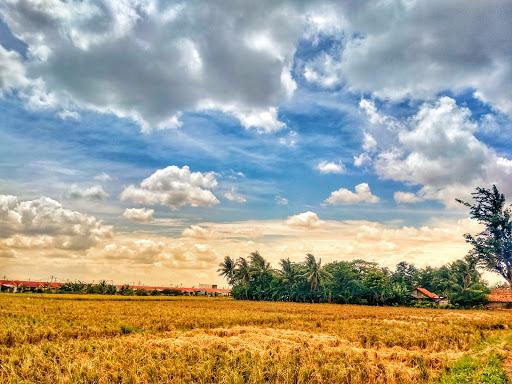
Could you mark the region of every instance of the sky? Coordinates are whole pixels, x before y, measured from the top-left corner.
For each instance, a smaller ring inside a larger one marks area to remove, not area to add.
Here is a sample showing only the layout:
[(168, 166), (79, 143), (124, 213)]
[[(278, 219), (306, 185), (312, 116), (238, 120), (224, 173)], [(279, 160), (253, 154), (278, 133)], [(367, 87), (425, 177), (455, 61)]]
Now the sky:
[(481, 1), (446, 0), (312, 1), (246, 1), (224, 0), (175, 2), (151, 0), (101, 1), (7, 0), (0, 3), (0, 274), (9, 278), (75, 280), (175, 285), (227, 284), (215, 271), (225, 256), (239, 257), (257, 249), (276, 267), (281, 257), (300, 262), (310, 252), (325, 262), (362, 258), (391, 268), (403, 260), (422, 266), (437, 266), (464, 257), (469, 249), (462, 235), (480, 230), (454, 198), (469, 199), (474, 187), (495, 185), (512, 199), (512, 2), (505, 0)]

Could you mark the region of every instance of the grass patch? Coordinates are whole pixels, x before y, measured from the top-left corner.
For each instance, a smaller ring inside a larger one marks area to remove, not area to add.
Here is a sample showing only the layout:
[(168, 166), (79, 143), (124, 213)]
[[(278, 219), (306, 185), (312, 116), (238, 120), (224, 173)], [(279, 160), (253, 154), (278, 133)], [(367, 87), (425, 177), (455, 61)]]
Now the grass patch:
[(471, 356), (466, 356), (456, 362), (446, 374), (441, 379), (440, 384), (504, 384), (509, 383), (506, 374), (503, 369), (503, 357), (494, 352), (483, 357)]
[(143, 329), (141, 328), (129, 326), (123, 325), (120, 328), (120, 330), (121, 334), (125, 334), (139, 333), (143, 332)]

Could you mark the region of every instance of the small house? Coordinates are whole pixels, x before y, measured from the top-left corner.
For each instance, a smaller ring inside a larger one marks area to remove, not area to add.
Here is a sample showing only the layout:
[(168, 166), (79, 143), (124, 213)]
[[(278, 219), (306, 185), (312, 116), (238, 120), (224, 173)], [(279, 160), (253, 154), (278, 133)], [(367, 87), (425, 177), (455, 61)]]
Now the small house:
[(448, 298), (439, 296), (436, 294), (431, 292), (425, 288), (419, 287), (413, 290), (411, 294), (411, 297), (415, 300), (431, 302), (433, 302), (439, 305), (440, 306), (445, 306), (449, 304), (449, 302)]
[(498, 288), (492, 289), (490, 293), (487, 298), (488, 302), (487, 308), (512, 308), (512, 289), (508, 287), (504, 288)]

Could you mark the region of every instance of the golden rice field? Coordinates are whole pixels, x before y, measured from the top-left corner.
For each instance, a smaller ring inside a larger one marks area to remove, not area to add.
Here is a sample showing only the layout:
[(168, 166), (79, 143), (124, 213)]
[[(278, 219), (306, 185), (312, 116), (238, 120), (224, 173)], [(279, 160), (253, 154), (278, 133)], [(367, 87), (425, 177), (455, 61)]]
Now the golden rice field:
[(512, 325), (512, 313), (507, 311), (454, 311), (448, 310), (318, 304), (247, 302), (224, 299), (183, 297), (154, 298), (54, 295), (0, 294), (0, 382), (5, 383), (346, 383), (427, 383), (439, 381), (445, 371), (466, 355), (477, 354), (499, 344), (502, 351), (507, 352), (500, 340), (505, 340)]

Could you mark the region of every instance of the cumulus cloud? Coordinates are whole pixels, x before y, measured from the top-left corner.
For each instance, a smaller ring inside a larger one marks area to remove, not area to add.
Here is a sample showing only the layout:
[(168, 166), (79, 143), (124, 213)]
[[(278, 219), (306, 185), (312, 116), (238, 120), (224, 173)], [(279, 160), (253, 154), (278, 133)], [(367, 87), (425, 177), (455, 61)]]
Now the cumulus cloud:
[(64, 208), (59, 202), (47, 197), (41, 197), (34, 200), (20, 201), (16, 196), (0, 195), (0, 237), (9, 240), (12, 246), (23, 247), (49, 247), (76, 250), (89, 248), (99, 241), (112, 235), (111, 227), (105, 225), (99, 220), (92, 216)]
[(368, 184), (366, 183), (362, 183), (355, 186), (355, 192), (345, 188), (341, 188), (337, 190), (332, 192), (330, 196), (324, 202), (331, 205), (345, 204), (360, 203), (376, 203), (380, 200), (377, 196), (373, 195)]
[(399, 204), (410, 204), (419, 202), (423, 201), (423, 199), (415, 194), (413, 193), (408, 192), (396, 191), (393, 196), (396, 203)]
[[(475, 89), (475, 96), (508, 114), (512, 115), (512, 102), (510, 96), (512, 85), (512, 67), (509, 17), (512, 13), (512, 4), (506, 0), (491, 2), (467, 2), (463, 0), (450, 1), (436, 0), (425, 3), (420, 1), (406, 2), (395, 0), (378, 3), (370, 2), (342, 2), (337, 11), (345, 17), (344, 33), (334, 32), (332, 36), (343, 41), (338, 50), (328, 53), (322, 52), (307, 64), (310, 74), (306, 79), (328, 87), (342, 83), (345, 88), (358, 93), (368, 92), (381, 99), (399, 100), (404, 98), (430, 99), (443, 90), (450, 89), (459, 92), (469, 89)], [(475, 25), (489, 25), (493, 28), (479, 29)]]
[(160, 241), (156, 241), (149, 239), (138, 239), (123, 243), (111, 243), (107, 244), (98, 252), (97, 257), (99, 256), (108, 261), (113, 261), (117, 260), (130, 261), (137, 264), (152, 264), (166, 258), (166, 256), (163, 252), (165, 248), (164, 242)]
[(63, 110), (57, 113), (58, 118), (59, 117), (63, 120), (80, 120), (80, 115), (78, 112), (74, 111), (67, 110)]
[(212, 269), (217, 265), (221, 258), (219, 254), (207, 244), (172, 240), (160, 237), (136, 239), (129, 239), (121, 238), (116, 242), (111, 242), (106, 244), (101, 247), (88, 252), (88, 256), (92, 259), (100, 259), (104, 262), (113, 263), (117, 265), (121, 262), (125, 264), (141, 265), (147, 267), (165, 268), (165, 270), (174, 269), (180, 270), (189, 269), (196, 271), (196, 279), (198, 270), (209, 268)]
[(359, 167), (357, 168), (362, 167), (367, 164), (370, 164), (372, 160), (368, 153), (364, 152), (356, 156), (354, 156), (353, 160), (354, 166)]
[[(15, 36), (27, 43), (27, 59), (22, 61), (17, 54), (1, 48), (2, 65), (0, 87), (4, 89), (24, 88), (27, 103), (41, 107), (74, 107), (110, 113), (135, 120), (146, 130), (153, 128), (179, 128), (182, 112), (213, 108), (235, 116), (244, 127), (266, 132), (278, 130), (286, 125), (278, 117), (278, 106), (292, 95), (297, 86), (290, 73), (298, 43), (305, 38), (317, 45), (320, 36), (328, 36), (338, 43), (334, 49), (322, 50), (302, 66), (304, 78), (323, 87), (332, 88), (339, 85), (357, 93), (366, 92), (383, 99), (430, 98), (447, 89), (458, 91), (474, 88), (476, 96), (508, 114), (512, 113), (510, 90), (512, 86), (511, 45), (509, 19), (512, 9), (509, 1), (477, 2), (433, 0), (427, 3), (395, 0), (380, 3), (366, 2), (255, 2), (217, 1), (206, 4), (135, 1), (65, 2), (49, 0), (42, 5), (34, 0), (14, 0), (1, 3), (0, 14)], [(492, 25), (483, 31), (474, 25)]]
[(197, 172), (191, 172), (188, 166), (184, 166), (180, 168), (176, 166), (170, 166), (156, 171), (151, 175), (142, 181), (139, 186), (131, 185), (125, 188), (121, 195), (121, 200), (131, 201), (138, 204), (152, 205), (161, 204), (173, 209), (188, 205), (195, 207), (200, 206), (210, 206), (220, 203), (211, 190), (217, 186), (217, 181), (214, 173), (210, 172), (205, 173)]
[(16, 257), (16, 253), (14, 250), (0, 247), (0, 259), (4, 258), (5, 259), (12, 259)]
[(223, 194), (224, 198), (230, 201), (241, 203), (245, 203), (247, 201), (246, 197), (238, 193), (236, 189), (235, 188), (231, 188), (231, 189)]
[(94, 200), (102, 200), (106, 199), (109, 195), (103, 188), (101, 185), (95, 185), (88, 187), (80, 187), (76, 184), (72, 184), (67, 192), (67, 196), (73, 199), (84, 199), (93, 201)]
[(288, 199), (282, 196), (278, 195), (276, 196), (275, 197), (275, 201), (277, 205), (288, 205)]
[(127, 219), (135, 221), (144, 223), (151, 222), (153, 219), (154, 210), (153, 209), (143, 208), (127, 208), (123, 213), (123, 217)]
[(377, 142), (373, 136), (369, 133), (368, 132), (364, 132), (362, 149), (366, 151), (366, 152), (370, 152), (376, 149), (377, 147)]
[(94, 180), (100, 181), (103, 182), (107, 182), (112, 180), (112, 176), (104, 172), (101, 172), (101, 173), (95, 176), (94, 175)]
[(238, 108), (225, 108), (220, 107), (219, 109), (225, 112), (230, 113), (238, 119), (243, 127), (248, 128), (254, 128), (260, 132), (267, 133), (278, 131), (286, 125), (278, 119), (278, 113), (277, 108), (271, 107), (261, 110), (251, 110), (245, 111)]
[[(206, 4), (135, 1), (64, 2), (51, 0), (45, 2), (16, 0), (1, 3), (0, 14), (14, 35), (28, 45), (27, 60), (22, 64), (15, 54), (0, 51), (8, 70), (1, 70), (1, 88), (26, 87), (27, 98), (47, 98), (39, 107), (73, 106), (133, 119), (145, 130), (156, 128), (179, 128), (181, 112), (203, 110), (209, 106), (234, 116), (245, 127), (267, 132), (281, 129), (285, 124), (279, 120), (277, 106), (293, 94), (296, 85), (290, 73), (297, 42), (304, 34), (308, 21), (306, 5), (279, 2), (249, 3), (230, 1), (210, 2)], [(26, 78), (30, 79), (32, 89), (26, 85)]]
[(324, 161), (320, 161), (316, 167), (316, 168), (320, 173), (325, 174), (340, 174), (344, 172), (345, 172), (345, 168), (343, 164), (340, 162), (336, 163), (334, 162)]
[(215, 231), (211, 229), (204, 227), (200, 225), (192, 225), (189, 227), (184, 229), (182, 233), (183, 238), (184, 237), (204, 240), (218, 238), (219, 234)]
[(197, 284), (199, 280), (223, 283), (216, 271), (224, 255), (246, 255), (257, 248), (276, 267), (281, 258), (289, 258), (294, 261), (303, 261), (306, 251), (321, 256), (324, 261), (363, 259), (377, 262), (392, 268), (400, 261), (406, 260), (419, 266), (432, 265), (438, 266), (463, 257), (469, 248), (463, 237), (464, 233), (476, 233), (482, 230), (478, 224), (470, 219), (457, 220), (438, 220), (424, 223), (420, 226), (404, 226), (368, 221), (337, 221), (327, 220), (313, 230), (307, 227), (291, 227), (283, 220), (260, 221), (256, 220), (236, 222), (203, 223), (199, 226), (220, 235), (214, 238), (186, 237), (173, 238), (163, 235), (143, 233), (118, 234), (99, 243), (85, 252), (78, 254), (70, 250), (58, 250), (62, 257), (73, 258), (73, 262), (56, 262), (54, 250), (9, 248), (0, 242), (0, 249), (10, 250), (8, 258), (1, 259), (3, 274), (23, 276), (36, 265), (38, 274), (47, 275), (53, 274), (86, 280), (99, 275), (120, 283), (141, 279), (145, 282), (166, 285), (170, 283)]
[(386, 130), (385, 134), (393, 137), (388, 146), (380, 150), (375, 159), (375, 169), (379, 175), (385, 178), (422, 186), (417, 195), (421, 198), (440, 200), (449, 205), (454, 204), (455, 197), (462, 197), (478, 185), (489, 185), (494, 182), (507, 193), (512, 192), (512, 186), (509, 181), (512, 174), (512, 160), (501, 156), (476, 137), (477, 132), (482, 129), (477, 122), (473, 120), (469, 109), (458, 106), (454, 100), (448, 97), (442, 97), (435, 102), (423, 104), (415, 115), (408, 119), (394, 122), (394, 131)]
[(286, 224), (291, 227), (307, 229), (311, 229), (316, 228), (323, 224), (323, 221), (319, 219), (318, 215), (316, 213), (309, 211), (308, 211), (288, 217)]
[(15, 52), (6, 50), (1, 44), (0, 47), (0, 94), (28, 85), (29, 81), (26, 77), (25, 69), (22, 63), (20, 55)]
[(342, 75), (339, 60), (324, 52), (319, 55), (305, 64), (303, 72), (304, 78), (309, 82), (314, 83), (326, 88), (331, 88), (341, 84), (341, 77)]

